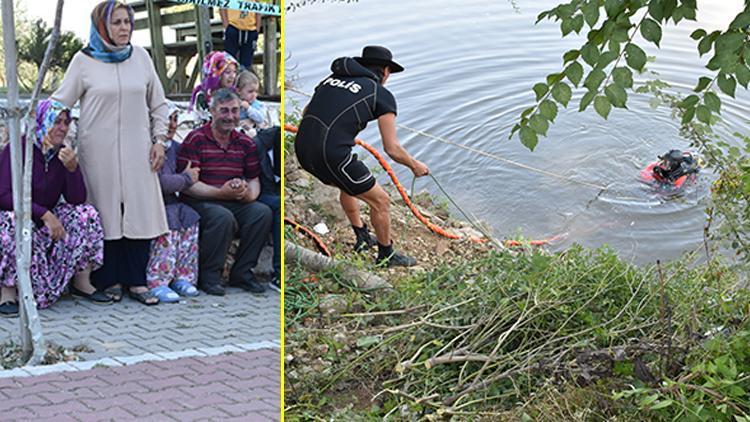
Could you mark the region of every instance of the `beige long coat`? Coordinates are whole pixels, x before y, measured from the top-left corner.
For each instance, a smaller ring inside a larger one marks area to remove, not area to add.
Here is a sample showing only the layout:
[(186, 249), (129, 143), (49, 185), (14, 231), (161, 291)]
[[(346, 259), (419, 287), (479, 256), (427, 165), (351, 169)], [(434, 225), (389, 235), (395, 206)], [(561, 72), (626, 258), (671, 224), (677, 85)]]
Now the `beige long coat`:
[(80, 100), (80, 116), (78, 132), (78, 157), (88, 190), (88, 199), (100, 212), (106, 241), (125, 237), (132, 239), (151, 239), (168, 231), (165, 209), (157, 174), (151, 170), (149, 160), (152, 139), (164, 139), (167, 131), (167, 105), (164, 92), (148, 53), (142, 47), (134, 46), (131, 57), (121, 63), (106, 63), (92, 58), (81, 52), (75, 55), (58, 90), (51, 97), (70, 107)]

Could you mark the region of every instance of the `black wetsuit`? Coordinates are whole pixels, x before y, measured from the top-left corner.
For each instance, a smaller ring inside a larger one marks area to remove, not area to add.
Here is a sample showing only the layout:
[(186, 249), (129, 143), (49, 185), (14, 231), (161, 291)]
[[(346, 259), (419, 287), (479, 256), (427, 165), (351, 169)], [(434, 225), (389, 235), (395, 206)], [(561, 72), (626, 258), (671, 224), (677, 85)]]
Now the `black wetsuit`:
[(295, 142), (296, 155), (302, 167), (324, 183), (336, 186), (350, 195), (358, 195), (367, 191), (375, 185), (375, 180), (367, 167), (352, 152), (356, 136), (368, 123), (387, 113), (396, 113), (397, 108), (395, 99), (391, 93), (379, 83), (375, 74), (351, 58), (345, 57), (334, 60), (331, 66), (332, 74), (321, 82), (316, 88), (315, 92), (300, 123)]

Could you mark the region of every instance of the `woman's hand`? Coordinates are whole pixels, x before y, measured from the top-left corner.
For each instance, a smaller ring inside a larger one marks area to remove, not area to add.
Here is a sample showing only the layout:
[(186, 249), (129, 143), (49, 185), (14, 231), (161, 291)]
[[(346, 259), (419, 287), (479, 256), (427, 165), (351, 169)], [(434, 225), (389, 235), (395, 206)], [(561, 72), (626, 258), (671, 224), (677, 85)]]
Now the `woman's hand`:
[(76, 171), (78, 164), (77, 156), (73, 149), (64, 144), (58, 153), (58, 157), (68, 171), (72, 173)]
[(150, 153), (150, 160), (152, 171), (156, 172), (159, 171), (164, 163), (165, 157), (165, 153), (164, 146), (159, 143), (154, 143), (151, 148)]
[(59, 220), (51, 211), (47, 211), (41, 218), (45, 225), (49, 230), (51, 234), (52, 240), (59, 240), (64, 238), (66, 234), (64, 228)]

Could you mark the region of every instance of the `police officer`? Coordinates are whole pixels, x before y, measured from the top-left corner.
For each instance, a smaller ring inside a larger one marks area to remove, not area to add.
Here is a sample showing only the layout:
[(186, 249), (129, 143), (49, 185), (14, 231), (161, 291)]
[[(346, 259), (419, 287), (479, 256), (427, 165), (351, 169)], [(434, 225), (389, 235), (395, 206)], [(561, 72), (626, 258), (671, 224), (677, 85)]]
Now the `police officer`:
[[(369, 121), (377, 120), (385, 152), (395, 161), (408, 167), (417, 177), (427, 175), (430, 171), (425, 164), (413, 158), (400, 144), (396, 135), (396, 118), (397, 108), (394, 96), (384, 86), (390, 75), (405, 70), (402, 66), (393, 61), (391, 52), (383, 46), (365, 46), (360, 57), (344, 57), (334, 60), (331, 66), (332, 74), (319, 83), (309, 104), (305, 107), (295, 142), (295, 151), (301, 166), (325, 184), (336, 186), (340, 189), (340, 202), (352, 226), (356, 236), (355, 251), (364, 250), (378, 243), (378, 255), (376, 263), (391, 266), (411, 266), (416, 264), (416, 259), (393, 250), (390, 232), (389, 196), (378, 183), (365, 165), (352, 151), (357, 134), (364, 129)], [(357, 198), (370, 205), (371, 220), (377, 239), (373, 239), (361, 217)]]

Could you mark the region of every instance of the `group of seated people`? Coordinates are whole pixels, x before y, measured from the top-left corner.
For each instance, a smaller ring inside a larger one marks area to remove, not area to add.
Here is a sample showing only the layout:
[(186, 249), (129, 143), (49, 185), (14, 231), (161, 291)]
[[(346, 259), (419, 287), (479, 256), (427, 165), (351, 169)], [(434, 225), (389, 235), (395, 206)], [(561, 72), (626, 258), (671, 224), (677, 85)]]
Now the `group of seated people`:
[[(273, 273), (269, 286), (280, 291), (280, 151), (281, 131), (278, 126), (269, 127), (262, 104), (257, 101), (258, 79), (246, 70), (236, 78), (238, 63), (225, 52), (212, 52), (205, 59), (203, 82), (192, 100), (203, 114), (202, 124), (192, 130), (181, 143), (175, 140), (179, 110), (170, 103), (168, 140), (165, 144), (165, 161), (158, 173), (170, 231), (151, 241), (146, 276), (149, 295), (129, 294), (146, 305), (178, 302), (180, 298), (198, 296), (200, 289), (211, 295), (225, 295), (225, 289), (221, 277), (231, 242), (239, 236), (240, 242), (227, 283), (255, 293), (265, 292), (265, 286), (250, 275), (259, 251), (267, 242), (270, 232), (273, 245)], [(92, 283), (90, 274), (103, 265), (105, 241), (98, 210), (87, 201), (87, 189), (75, 150), (66, 139), (71, 121), (71, 110), (60, 102), (50, 99), (39, 102), (36, 111), (36, 129), (34, 134), (32, 192), (32, 257), (30, 266), (32, 286), (38, 309), (49, 307), (65, 292), (103, 304), (121, 301), (122, 292), (101, 288)], [(0, 155), (0, 316), (18, 315), (16, 256), (17, 229), (13, 201), (10, 145)]]

